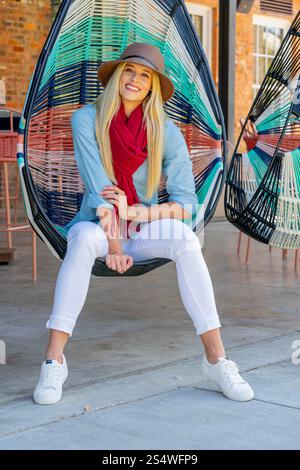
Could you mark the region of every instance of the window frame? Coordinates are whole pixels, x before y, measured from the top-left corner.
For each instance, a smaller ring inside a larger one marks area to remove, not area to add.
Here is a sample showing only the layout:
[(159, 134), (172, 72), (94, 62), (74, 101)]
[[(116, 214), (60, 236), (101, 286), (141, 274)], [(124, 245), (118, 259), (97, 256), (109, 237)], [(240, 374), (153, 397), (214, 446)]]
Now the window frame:
[(196, 3), (185, 2), (189, 14), (194, 15), (203, 16), (203, 36), (202, 45), (207, 57), (210, 66), (212, 62), (212, 7), (202, 5), (194, 4)]
[[(252, 21), (255, 35), (255, 26), (259, 26), (271, 28), (277, 28), (283, 30), (283, 37), (285, 36), (291, 24), (291, 22), (287, 19), (275, 17), (264, 15), (257, 15), (255, 14)], [(272, 57), (272, 54), (265, 54), (259, 53), (258, 44), (258, 35), (256, 35), (255, 39), (254, 37), (255, 42), (253, 50), (253, 59), (254, 61), (253, 66), (254, 68), (252, 77), (254, 77), (254, 71), (256, 71), (256, 78), (255, 82), (252, 78), (252, 84), (253, 96), (254, 98), (262, 83), (258, 83), (258, 79), (259, 67), (256, 66), (257, 62), (257, 57)], [(277, 52), (276, 50), (275, 56)]]

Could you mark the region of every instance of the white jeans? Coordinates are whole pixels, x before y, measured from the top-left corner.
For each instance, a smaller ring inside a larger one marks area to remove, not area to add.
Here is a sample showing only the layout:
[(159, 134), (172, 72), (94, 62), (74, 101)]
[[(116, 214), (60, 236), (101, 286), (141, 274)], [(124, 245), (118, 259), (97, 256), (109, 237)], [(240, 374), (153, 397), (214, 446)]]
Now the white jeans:
[[(175, 262), (179, 289), (183, 304), (192, 321), (198, 335), (221, 326), (217, 312), (211, 280), (201, 249), (199, 239), (189, 226), (177, 219), (168, 218), (151, 221), (143, 224), (140, 232), (134, 233), (134, 238), (120, 239), (124, 253), (133, 257), (133, 262), (154, 258), (169, 258)], [(85, 303), (90, 281), (92, 268), (97, 257), (104, 258), (108, 254), (109, 244), (105, 233), (101, 226), (93, 222), (82, 221), (73, 225), (69, 231), (67, 237), (68, 244), (66, 254), (56, 280), (53, 308), (46, 327), (62, 331), (71, 335), (77, 319)]]

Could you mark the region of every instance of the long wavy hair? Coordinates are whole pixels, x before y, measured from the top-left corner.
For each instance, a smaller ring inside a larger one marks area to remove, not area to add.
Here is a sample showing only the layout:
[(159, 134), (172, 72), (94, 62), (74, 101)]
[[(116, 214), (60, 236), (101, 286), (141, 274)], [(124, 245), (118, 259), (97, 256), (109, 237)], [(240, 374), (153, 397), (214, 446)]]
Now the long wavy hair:
[[(146, 198), (150, 199), (154, 191), (158, 188), (161, 176), (165, 124), (167, 116), (164, 110), (159, 75), (153, 70), (152, 77), (152, 90), (145, 98), (142, 105), (144, 115), (143, 122), (147, 129), (147, 151), (148, 169)], [(119, 83), (121, 74), (128, 62), (121, 62), (116, 68), (106, 85), (102, 93), (94, 102), (96, 109), (96, 121), (95, 128), (97, 141), (104, 168), (108, 176), (113, 183), (118, 184), (114, 173), (109, 131), (110, 125), (112, 120), (119, 110), (122, 101), (119, 91)]]

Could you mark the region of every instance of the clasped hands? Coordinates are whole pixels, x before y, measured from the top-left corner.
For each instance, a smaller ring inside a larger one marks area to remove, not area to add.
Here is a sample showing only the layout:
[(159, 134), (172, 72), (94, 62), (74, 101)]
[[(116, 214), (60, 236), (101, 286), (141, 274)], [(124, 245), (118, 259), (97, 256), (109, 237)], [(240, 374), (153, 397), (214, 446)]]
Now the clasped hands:
[[(101, 192), (100, 191), (100, 195), (109, 202), (116, 206), (118, 208), (119, 218), (124, 220), (128, 220), (128, 208), (127, 197), (124, 191), (114, 185), (110, 186), (105, 186)], [(133, 258), (127, 254), (120, 252), (111, 252), (105, 257), (106, 264), (109, 268), (118, 272), (122, 274), (129, 268), (133, 265)]]

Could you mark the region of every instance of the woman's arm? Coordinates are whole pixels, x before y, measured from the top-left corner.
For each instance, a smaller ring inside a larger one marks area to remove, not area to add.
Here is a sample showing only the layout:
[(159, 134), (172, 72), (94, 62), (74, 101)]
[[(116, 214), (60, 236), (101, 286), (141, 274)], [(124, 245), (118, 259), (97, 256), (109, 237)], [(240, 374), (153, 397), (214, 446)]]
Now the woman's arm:
[(190, 212), (186, 211), (181, 205), (175, 202), (167, 202), (169, 203), (156, 204), (149, 207), (144, 205), (132, 206), (128, 207), (128, 220), (132, 221), (133, 220), (137, 222), (146, 222), (159, 219), (166, 218), (185, 219), (189, 219), (191, 216)]
[(83, 183), (87, 194), (87, 205), (95, 210), (100, 207), (104, 207), (113, 209), (113, 205), (101, 197), (100, 192), (105, 185), (112, 184), (105, 171), (102, 162), (98, 145), (96, 141), (94, 111), (87, 105), (73, 113), (71, 120), (73, 141), (74, 145), (74, 156)]
[(100, 224), (106, 234), (108, 240), (109, 246), (109, 254), (119, 253), (123, 253), (122, 247), (119, 236), (119, 226), (116, 219), (114, 211), (105, 207), (99, 207), (96, 212), (99, 218)]
[(74, 146), (74, 155), (82, 181), (88, 194), (87, 201), (88, 206), (94, 209), (97, 216), (99, 217), (101, 226), (106, 232), (109, 243), (109, 253), (122, 253), (122, 247), (117, 232), (113, 233), (113, 222), (114, 206), (103, 198), (101, 197), (100, 192), (106, 184), (112, 184), (104, 169), (100, 155), (95, 133), (95, 122), (93, 116), (94, 111), (86, 106), (73, 113), (71, 121), (72, 127), (72, 134)]
[(169, 202), (160, 205), (163, 207), (163, 214), (167, 214), (166, 217), (169, 217), (168, 212), (168, 208), (164, 208), (165, 204), (169, 205), (169, 210), (175, 211), (175, 218), (184, 219), (188, 219), (197, 213), (198, 198), (196, 193), (195, 182), (193, 172), (193, 165), (189, 153), (185, 139), (181, 131), (173, 121), (169, 119), (166, 131), (166, 139), (164, 153), (162, 163), (162, 169), (166, 179), (166, 191), (169, 196)]

